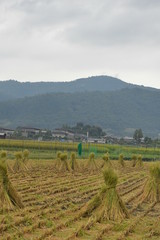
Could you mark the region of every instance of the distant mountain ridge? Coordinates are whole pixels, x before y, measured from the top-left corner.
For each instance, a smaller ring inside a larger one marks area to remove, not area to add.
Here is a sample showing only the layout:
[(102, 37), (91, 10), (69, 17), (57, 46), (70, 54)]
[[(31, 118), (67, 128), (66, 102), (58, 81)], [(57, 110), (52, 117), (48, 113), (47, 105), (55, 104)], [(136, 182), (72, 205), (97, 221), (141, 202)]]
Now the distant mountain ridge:
[(113, 77), (107, 76), (92, 76), (94, 77), (83, 78), (68, 82), (19, 82), (14, 80), (0, 81), (0, 101), (4, 101), (37, 95), (42, 94), (63, 92), (64, 93), (86, 92), (100, 91), (102, 92), (109, 91), (115, 91), (120, 90), (126, 88), (132, 88), (136, 87), (143, 88), (145, 87), (127, 83), (119, 79)]
[(0, 126), (8, 127), (29, 126), (52, 129), (63, 126), (63, 124), (74, 125), (78, 122), (82, 122), (85, 124), (97, 125), (110, 132), (120, 136), (126, 136), (129, 130), (133, 130), (137, 128), (142, 128), (143, 132), (149, 136), (157, 136), (160, 132), (160, 125), (159, 121), (160, 117), (160, 91), (154, 91), (144, 88), (133, 87), (135, 88), (125, 88), (117, 91), (99, 92), (101, 91), (70, 93), (52, 93), (19, 99), (0, 103)]

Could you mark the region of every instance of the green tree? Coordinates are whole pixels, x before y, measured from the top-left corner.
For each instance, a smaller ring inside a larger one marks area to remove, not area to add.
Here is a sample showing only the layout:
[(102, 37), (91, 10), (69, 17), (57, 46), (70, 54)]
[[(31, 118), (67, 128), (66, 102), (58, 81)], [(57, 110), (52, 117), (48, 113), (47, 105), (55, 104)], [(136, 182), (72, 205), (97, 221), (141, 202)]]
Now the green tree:
[(152, 144), (152, 139), (151, 138), (146, 136), (144, 139), (144, 143), (147, 145)]
[(143, 133), (141, 129), (136, 129), (134, 133), (133, 137), (137, 143), (141, 143), (141, 139), (143, 138)]

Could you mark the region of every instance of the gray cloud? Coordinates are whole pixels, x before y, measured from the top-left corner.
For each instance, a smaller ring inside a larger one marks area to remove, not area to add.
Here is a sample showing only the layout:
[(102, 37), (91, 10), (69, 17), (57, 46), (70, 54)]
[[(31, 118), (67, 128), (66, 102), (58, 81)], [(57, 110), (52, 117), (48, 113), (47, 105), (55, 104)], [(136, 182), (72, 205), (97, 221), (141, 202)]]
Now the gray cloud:
[(13, 0), (11, 1), (6, 1), (10, 3), (3, 4), (4, 14), (2, 15), (10, 15), (9, 19), (4, 17), (1, 25), (5, 25), (4, 18), (6, 21), (6, 31), (10, 32), (23, 34), (26, 38), (26, 34), (30, 34), (29, 38), (36, 32), (42, 34), (45, 32), (57, 32), (57, 36), (70, 41), (83, 43), (108, 45), (113, 44), (118, 44), (143, 43), (150, 43), (159, 42), (160, 33), (159, 26), (160, 14), (159, 16), (160, 5), (159, 1), (154, 1), (144, 0), (140, 1), (134, 0), (120, 0), (110, 1), (106, 0), (98, 1), (80, 1), (80, 2), (72, 0), (64, 1), (66, 0), (47, 0), (43, 1), (33, 0), (28, 1), (24, 0), (20, 1)]
[(2, 68), (0, 76), (0, 80), (14, 77), (20, 80), (55, 80), (67, 80), (89, 75), (99, 74), (103, 73), (113, 75), (119, 74), (120, 77), (127, 81), (133, 82), (140, 81), (140, 83), (148, 84), (150, 76), (154, 76), (155, 82), (151, 82), (154, 86), (158, 86), (160, 71), (158, 65), (160, 58), (159, 52), (160, 38), (160, 0), (114, 0), (116, 1), (108, 0), (83, 0), (79, 1), (71, 0), (10, 0), (6, 1), (0, 0), (0, 7), (1, 11), (0, 20), (0, 63)]
[(88, 18), (83, 20), (76, 25), (70, 28), (68, 34), (65, 35), (74, 42), (83, 41), (81, 42), (92, 44), (96, 44), (104, 46), (112, 45), (141, 44), (159, 44), (160, 36), (160, 32), (159, 23), (160, 17), (159, 12), (160, 8), (160, 4), (155, 8), (146, 8), (142, 9), (143, 3), (146, 1), (142, 1), (140, 5), (141, 7), (139, 10), (138, 6), (138, 2), (136, 5), (136, 1), (129, 1), (130, 4), (127, 4), (127, 1), (114, 1), (114, 4), (108, 6), (104, 0), (104, 5), (101, 6), (101, 9), (98, 9), (93, 15), (89, 15)]

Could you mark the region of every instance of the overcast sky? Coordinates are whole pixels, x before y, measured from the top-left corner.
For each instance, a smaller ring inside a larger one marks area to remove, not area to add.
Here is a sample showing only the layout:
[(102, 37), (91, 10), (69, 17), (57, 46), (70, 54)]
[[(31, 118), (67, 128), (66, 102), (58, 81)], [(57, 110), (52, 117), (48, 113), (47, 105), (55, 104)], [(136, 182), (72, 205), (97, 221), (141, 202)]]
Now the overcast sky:
[(160, 0), (58, 0), (0, 0), (0, 80), (13, 79), (21, 81), (64, 81), (73, 80), (77, 78), (95, 75), (108, 75), (117, 77), (127, 82), (152, 86), (160, 88)]

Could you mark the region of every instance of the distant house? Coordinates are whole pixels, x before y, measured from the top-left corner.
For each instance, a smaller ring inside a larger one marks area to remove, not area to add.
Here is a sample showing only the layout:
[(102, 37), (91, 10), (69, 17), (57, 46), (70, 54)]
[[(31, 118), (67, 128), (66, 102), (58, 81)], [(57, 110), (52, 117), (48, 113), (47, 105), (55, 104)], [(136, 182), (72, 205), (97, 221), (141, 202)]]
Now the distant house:
[(115, 144), (119, 143), (120, 139), (118, 136), (109, 135), (105, 135), (107, 136), (104, 136), (105, 142), (109, 144)]
[(65, 138), (66, 136), (66, 132), (62, 130), (56, 129), (52, 131), (52, 137), (57, 138)]
[(81, 134), (77, 134), (76, 132), (74, 139), (78, 141), (86, 141), (87, 139), (87, 135)]
[(133, 137), (130, 137), (126, 136), (122, 139), (124, 139), (124, 142), (129, 143), (133, 143), (134, 141)]
[(65, 139), (63, 138), (70, 139), (74, 139), (74, 133), (70, 131), (68, 131), (61, 129), (56, 129), (52, 131), (52, 137), (56, 138), (60, 138)]
[(4, 133), (0, 132), (0, 139), (5, 139), (6, 137), (6, 133)]
[(97, 143), (104, 144), (105, 143), (105, 139), (101, 138), (88, 138), (87, 142), (88, 140), (88, 143)]
[(47, 132), (47, 130), (40, 130), (42, 135), (45, 135)]
[(6, 137), (11, 137), (13, 135), (14, 131), (13, 129), (4, 128), (0, 127), (0, 133), (5, 133), (6, 135)]
[(86, 138), (86, 136), (82, 134), (79, 134), (75, 133), (72, 131), (60, 129), (56, 129), (52, 131), (52, 137), (56, 138), (60, 139), (59, 138), (68, 140), (72, 140), (72, 141), (76, 140), (80, 141), (78, 140), (82, 140)]
[(38, 135), (40, 133), (41, 129), (32, 127), (18, 127), (17, 129), (20, 133), (21, 131), (22, 136), (24, 137), (28, 137), (30, 135)]

